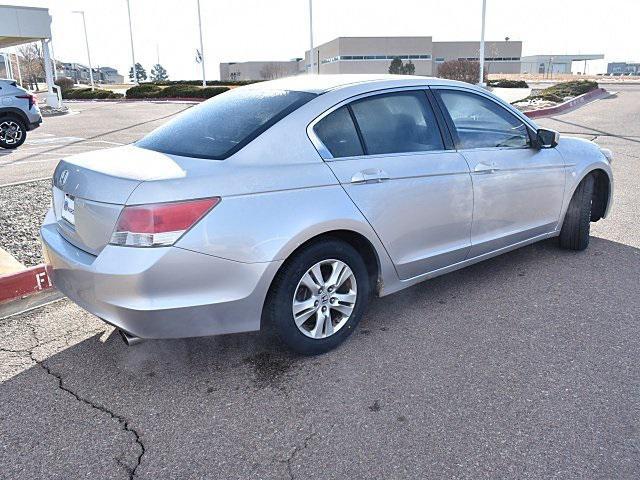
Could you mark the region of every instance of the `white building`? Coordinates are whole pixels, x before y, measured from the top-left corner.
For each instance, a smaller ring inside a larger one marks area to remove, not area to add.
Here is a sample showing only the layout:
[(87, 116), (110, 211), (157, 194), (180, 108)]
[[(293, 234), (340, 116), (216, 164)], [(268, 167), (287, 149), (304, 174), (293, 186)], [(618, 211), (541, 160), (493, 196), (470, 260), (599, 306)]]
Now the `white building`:
[(572, 62), (583, 62), (583, 66), (580, 72), (585, 73), (587, 69), (587, 61), (605, 59), (603, 54), (577, 54), (573, 55), (534, 55), (521, 57), (521, 73), (540, 74), (572, 74)]

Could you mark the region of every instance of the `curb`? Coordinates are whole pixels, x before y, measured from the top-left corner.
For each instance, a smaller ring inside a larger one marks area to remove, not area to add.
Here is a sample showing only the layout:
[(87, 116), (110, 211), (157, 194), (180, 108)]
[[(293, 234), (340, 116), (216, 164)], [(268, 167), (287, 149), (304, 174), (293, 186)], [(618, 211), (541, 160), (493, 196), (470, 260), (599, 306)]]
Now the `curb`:
[(46, 271), (44, 263), (12, 274), (0, 275), (0, 304), (38, 293), (53, 288), (52, 283)]
[(574, 98), (568, 101), (555, 106), (526, 112), (522, 112), (530, 118), (539, 118), (566, 113), (577, 109), (595, 100), (606, 97), (610, 94), (605, 88), (598, 88)]

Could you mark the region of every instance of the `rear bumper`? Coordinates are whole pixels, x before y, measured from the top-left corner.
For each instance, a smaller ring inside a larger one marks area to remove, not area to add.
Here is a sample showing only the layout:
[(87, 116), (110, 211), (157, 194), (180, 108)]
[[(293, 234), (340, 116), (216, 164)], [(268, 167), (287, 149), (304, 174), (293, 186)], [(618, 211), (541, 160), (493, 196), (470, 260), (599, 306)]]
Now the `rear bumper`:
[(42, 121), (42, 118), (41, 118), (36, 121), (28, 123), (27, 130), (30, 131), (31, 131), (37, 128), (41, 125)]
[(271, 281), (281, 262), (258, 263), (241, 263), (174, 247), (152, 248), (139, 248), (106, 246), (98, 256), (93, 256), (70, 244), (58, 233), (55, 223), (48, 223), (49, 214), (40, 231), (47, 265), (47, 271), (56, 287), (78, 305), (113, 325), (141, 338), (179, 338), (259, 330), (263, 304)]

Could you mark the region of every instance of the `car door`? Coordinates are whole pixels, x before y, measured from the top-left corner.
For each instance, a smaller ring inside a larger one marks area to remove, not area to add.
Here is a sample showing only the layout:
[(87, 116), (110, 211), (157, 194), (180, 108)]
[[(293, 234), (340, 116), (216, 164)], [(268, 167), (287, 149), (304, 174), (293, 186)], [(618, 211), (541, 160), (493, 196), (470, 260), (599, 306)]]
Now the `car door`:
[(524, 120), (487, 95), (464, 89), (432, 87), (449, 125), (458, 150), (467, 160), (471, 173), (474, 195), (474, 207), (470, 254), (471, 258), (550, 233), (557, 228), (563, 200), (565, 184), (565, 164), (560, 154), (553, 148), (535, 148), (532, 144), (532, 130)]
[(464, 260), (470, 247), (470, 233), (473, 201), (470, 174), (464, 157), (451, 149), (447, 149), (437, 120), (425, 90), (411, 90), (402, 89), (383, 93), (368, 94), (333, 108), (317, 119), (308, 129), (310, 136), (347, 193), (375, 230), (388, 252), (401, 279), (408, 279)]

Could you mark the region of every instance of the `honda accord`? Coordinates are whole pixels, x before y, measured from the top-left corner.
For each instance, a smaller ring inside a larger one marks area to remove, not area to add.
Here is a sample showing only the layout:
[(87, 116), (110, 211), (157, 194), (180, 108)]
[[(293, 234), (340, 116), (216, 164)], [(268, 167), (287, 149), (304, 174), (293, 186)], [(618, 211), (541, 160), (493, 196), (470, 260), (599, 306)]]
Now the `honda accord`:
[(223, 334), (256, 330), (270, 323), (289, 347), (306, 355), (332, 350), (354, 331), (373, 295), (387, 295), (434, 277), (550, 237), (559, 237), (559, 247), (581, 251), (588, 246), (590, 224), (606, 216), (612, 201), (611, 152), (587, 140), (565, 137), (542, 127), (483, 88), (448, 80), (414, 76), (306, 75), (236, 88), (189, 109), (131, 145), (77, 155), (60, 160), (53, 177), (53, 205), (40, 228), (49, 272), (57, 288), (83, 308), (120, 329), (127, 341)]

